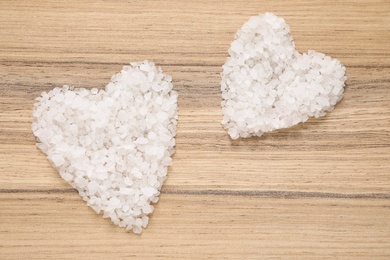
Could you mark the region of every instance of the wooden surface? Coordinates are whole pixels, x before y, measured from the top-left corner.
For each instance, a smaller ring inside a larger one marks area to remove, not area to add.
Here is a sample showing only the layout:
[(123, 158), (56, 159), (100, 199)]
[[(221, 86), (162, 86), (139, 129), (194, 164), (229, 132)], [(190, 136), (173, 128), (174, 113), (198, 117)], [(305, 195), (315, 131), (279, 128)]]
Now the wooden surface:
[[(116, 259), (120, 258), (203, 259), (262, 259), (267, 257), (295, 259), (314, 258), (364, 259), (390, 259), (390, 1), (267, 1), (251, 0), (243, 1), (203, 0), (181, 1), (38, 1), (0, 0), (0, 259)], [(174, 163), (148, 227), (141, 236), (126, 232), (94, 213), (48, 163), (44, 155), (34, 146), (35, 140), (31, 131), (31, 112), (35, 96), (56, 86), (69, 85), (103, 88), (113, 74), (119, 71), (127, 62), (145, 59), (154, 61), (173, 77), (174, 86), (179, 92), (179, 122)], [(273, 12), (289, 22), (298, 51), (312, 49), (326, 53), (339, 60), (347, 67), (348, 79), (344, 99), (329, 115), (289, 129), (267, 134), (260, 138), (231, 141), (221, 126), (219, 75), (235, 32), (250, 16), (267, 11)]]

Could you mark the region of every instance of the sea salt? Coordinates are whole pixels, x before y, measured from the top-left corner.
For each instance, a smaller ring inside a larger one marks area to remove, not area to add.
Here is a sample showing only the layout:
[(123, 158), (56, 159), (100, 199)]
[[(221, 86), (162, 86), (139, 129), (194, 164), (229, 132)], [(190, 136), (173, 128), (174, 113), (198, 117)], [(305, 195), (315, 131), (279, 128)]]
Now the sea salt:
[(290, 127), (301, 122), (305, 122), (310, 117), (316, 117), (323, 116), (328, 111), (332, 110), (335, 104), (342, 99), (346, 77), (345, 68), (338, 60), (330, 58), (324, 54), (313, 51), (301, 54), (296, 51), (293, 40), (290, 34), (290, 28), (283, 19), (272, 14), (267, 13), (252, 17), (237, 32), (229, 50), (230, 56), (223, 66), (221, 86), (222, 96), (222, 109), (224, 116), (221, 122), (232, 139), (260, 136), (264, 133), (277, 129)]
[(37, 138), (37, 146), (47, 155), (49, 160), (65, 180), (76, 189), (91, 208), (98, 213), (103, 211), (103, 217), (108, 218), (115, 224), (139, 234), (149, 223), (147, 215), (153, 212), (153, 208), (150, 204), (158, 201), (159, 190), (167, 176), (167, 163), (172, 161), (171, 157), (174, 152), (177, 118), (177, 92), (172, 89), (171, 77), (163, 73), (161, 69), (150, 62), (144, 61), (125, 66), (121, 72), (113, 76), (111, 81), (103, 91), (96, 88), (90, 90), (65, 86), (61, 88), (55, 88), (47, 93), (43, 92), (34, 105), (32, 130)]

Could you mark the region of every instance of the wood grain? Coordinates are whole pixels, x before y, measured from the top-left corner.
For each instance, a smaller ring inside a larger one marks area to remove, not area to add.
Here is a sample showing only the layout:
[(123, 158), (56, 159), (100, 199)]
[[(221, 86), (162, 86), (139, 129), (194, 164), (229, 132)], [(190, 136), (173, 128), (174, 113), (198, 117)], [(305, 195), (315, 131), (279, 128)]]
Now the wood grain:
[[(204, 0), (182, 1), (114, 1), (13, 1), (1, 0), (0, 8), (0, 259), (117, 259), (128, 258), (197, 259), (328, 258), (351, 259), (390, 259), (390, 1), (264, 1), (252, 0), (240, 1)], [(145, 59), (152, 60), (173, 77), (174, 85), (179, 93), (179, 122), (174, 163), (148, 227), (140, 236), (128, 233), (95, 214), (59, 176), (36, 147), (31, 130), (31, 111), (34, 100), (40, 93), (65, 84), (84, 87), (104, 87), (112, 75), (128, 62)], [(314, 119), (289, 129), (276, 131), (259, 138), (231, 141), (221, 126), (219, 75), (235, 32), (250, 16), (267, 11), (273, 12), (289, 22), (298, 51), (312, 49), (326, 53), (338, 59), (347, 67), (348, 79), (344, 98), (327, 117)]]

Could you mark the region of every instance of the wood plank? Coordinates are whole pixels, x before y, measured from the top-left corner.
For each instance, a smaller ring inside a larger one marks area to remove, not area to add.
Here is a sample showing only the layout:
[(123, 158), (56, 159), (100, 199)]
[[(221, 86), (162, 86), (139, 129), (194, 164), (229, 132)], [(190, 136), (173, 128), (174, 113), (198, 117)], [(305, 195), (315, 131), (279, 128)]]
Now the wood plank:
[[(0, 259), (138, 258), (187, 259), (331, 258), (350, 259), (390, 259), (390, 107), (390, 2), (385, 0), (311, 1), (208, 1), (204, 0), (182, 1), (165, 0), (97, 1), (50, 1), (2, 0), (0, 6)], [(179, 93), (179, 122), (174, 163), (148, 227), (141, 236), (127, 233), (94, 213), (56, 172), (37, 148), (31, 130), (33, 101), (40, 93), (65, 84), (90, 88), (104, 88), (111, 76), (129, 61), (151, 59), (173, 78), (174, 87)], [(221, 126), (220, 72), (235, 32), (250, 16), (267, 11), (273, 12), (289, 22), (298, 51), (314, 49), (338, 59), (347, 67), (348, 79), (344, 98), (329, 115), (291, 128), (267, 134), (260, 138), (232, 141)]]
[[(97, 215), (81, 201), (75, 192), (52, 192), (46, 193), (42, 192), (32, 193), (1, 193), (0, 238), (4, 236), (0, 247), (4, 258), (19, 258), (23, 256), (33, 259), (38, 259), (42, 256), (59, 259), (78, 258), (120, 258), (137, 257), (150, 258), (154, 257), (187, 259), (192, 258), (253, 258), (274, 257), (299, 259), (314, 257), (366, 258), (369, 253), (377, 259), (386, 259), (390, 252), (388, 216), (390, 213), (389, 200), (373, 199), (275, 198), (263, 198), (249, 196), (197, 195), (184, 195), (162, 194), (148, 228), (139, 236), (131, 235)], [(11, 225), (13, 228), (12, 232), (7, 231)]]

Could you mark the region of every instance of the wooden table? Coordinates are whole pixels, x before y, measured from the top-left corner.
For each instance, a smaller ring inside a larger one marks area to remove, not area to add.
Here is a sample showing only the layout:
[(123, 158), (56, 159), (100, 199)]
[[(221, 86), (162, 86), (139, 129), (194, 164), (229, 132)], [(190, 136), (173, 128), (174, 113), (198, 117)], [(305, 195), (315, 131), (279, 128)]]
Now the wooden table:
[[(145, 259), (157, 258), (170, 259), (210, 258), (260, 259), (268, 257), (295, 259), (311, 258), (390, 259), (390, 2), (386, 0), (370, 1), (267, 1), (251, 0), (245, 1), (203, 0), (181, 1), (45, 1), (1, 0), (0, 8), (0, 259), (114, 259), (134, 257)], [(90, 88), (95, 87), (104, 88), (110, 77), (129, 62), (145, 59), (152, 60), (173, 77), (174, 86), (179, 92), (179, 122), (174, 163), (148, 227), (140, 236), (129, 233), (96, 214), (59, 175), (36, 147), (31, 128), (33, 99), (41, 93), (65, 84)], [(344, 98), (328, 116), (288, 129), (266, 134), (260, 138), (232, 141), (221, 127), (220, 71), (235, 32), (250, 16), (267, 11), (273, 12), (289, 22), (298, 51), (312, 49), (326, 53), (339, 60), (347, 67), (348, 79)]]

